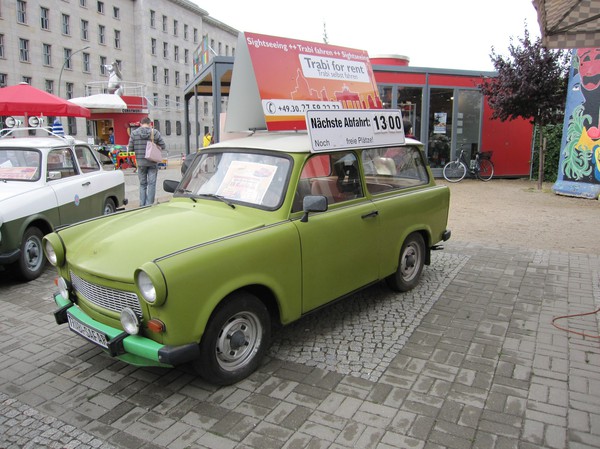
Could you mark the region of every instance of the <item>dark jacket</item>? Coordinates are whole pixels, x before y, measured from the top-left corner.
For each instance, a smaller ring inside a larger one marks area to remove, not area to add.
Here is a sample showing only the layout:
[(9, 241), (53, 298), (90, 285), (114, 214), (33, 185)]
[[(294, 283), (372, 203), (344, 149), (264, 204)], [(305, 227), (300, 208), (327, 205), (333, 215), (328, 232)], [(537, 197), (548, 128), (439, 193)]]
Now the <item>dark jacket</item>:
[(134, 151), (136, 156), (137, 166), (154, 166), (158, 164), (145, 158), (146, 144), (150, 139), (152, 130), (153, 130), (153, 140), (162, 150), (166, 150), (166, 145), (160, 132), (150, 127), (144, 127), (140, 126), (140, 127), (131, 132), (130, 139), (128, 145), (128, 151)]

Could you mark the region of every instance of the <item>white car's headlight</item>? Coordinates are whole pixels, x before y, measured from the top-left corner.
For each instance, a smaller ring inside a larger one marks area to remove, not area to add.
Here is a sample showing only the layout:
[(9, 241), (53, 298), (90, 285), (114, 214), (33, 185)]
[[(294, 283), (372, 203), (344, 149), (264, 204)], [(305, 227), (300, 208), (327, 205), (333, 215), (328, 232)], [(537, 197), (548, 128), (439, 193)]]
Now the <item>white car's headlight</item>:
[(137, 335), (139, 331), (140, 326), (140, 322), (137, 316), (134, 311), (130, 308), (126, 307), (121, 311), (120, 318), (121, 323), (125, 332), (131, 335)]

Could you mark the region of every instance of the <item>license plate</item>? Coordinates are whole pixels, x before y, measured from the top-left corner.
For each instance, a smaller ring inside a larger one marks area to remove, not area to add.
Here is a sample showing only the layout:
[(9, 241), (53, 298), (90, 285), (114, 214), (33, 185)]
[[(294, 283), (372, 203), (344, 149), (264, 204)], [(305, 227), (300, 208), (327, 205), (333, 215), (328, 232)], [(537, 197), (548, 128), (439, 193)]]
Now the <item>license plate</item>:
[(82, 323), (69, 314), (67, 313), (68, 320), (70, 329), (79, 335), (83, 337), (89, 341), (103, 347), (104, 348), (108, 348), (108, 340), (106, 335), (93, 329)]

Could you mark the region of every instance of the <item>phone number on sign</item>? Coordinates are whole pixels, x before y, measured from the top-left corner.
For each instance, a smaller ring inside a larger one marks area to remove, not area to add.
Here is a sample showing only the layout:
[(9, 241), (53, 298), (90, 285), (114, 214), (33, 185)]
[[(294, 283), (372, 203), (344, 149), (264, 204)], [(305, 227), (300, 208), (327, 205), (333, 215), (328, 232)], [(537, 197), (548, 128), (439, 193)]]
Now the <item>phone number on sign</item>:
[(311, 101), (291, 100), (274, 100), (263, 100), (262, 102), (265, 115), (272, 116), (302, 115), (309, 110), (339, 110), (343, 108), (340, 102)]

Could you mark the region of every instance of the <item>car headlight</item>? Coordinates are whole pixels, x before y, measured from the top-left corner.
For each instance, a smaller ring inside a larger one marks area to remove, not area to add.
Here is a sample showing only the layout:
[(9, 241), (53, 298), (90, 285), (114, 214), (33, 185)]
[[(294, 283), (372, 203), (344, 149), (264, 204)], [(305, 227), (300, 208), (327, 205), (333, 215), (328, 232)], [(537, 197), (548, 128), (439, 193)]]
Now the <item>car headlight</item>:
[(44, 252), (48, 261), (55, 267), (60, 267), (64, 265), (65, 261), (65, 249), (62, 241), (59, 236), (55, 233), (51, 233), (44, 237)]
[(139, 331), (140, 325), (140, 320), (132, 309), (126, 306), (121, 312), (120, 317), (120, 321), (125, 332), (131, 335), (137, 335)]
[(136, 285), (141, 296), (147, 303), (153, 306), (159, 306), (163, 304), (166, 299), (167, 293), (166, 283), (163, 274), (155, 263), (150, 262), (143, 265), (135, 271), (134, 277)]

